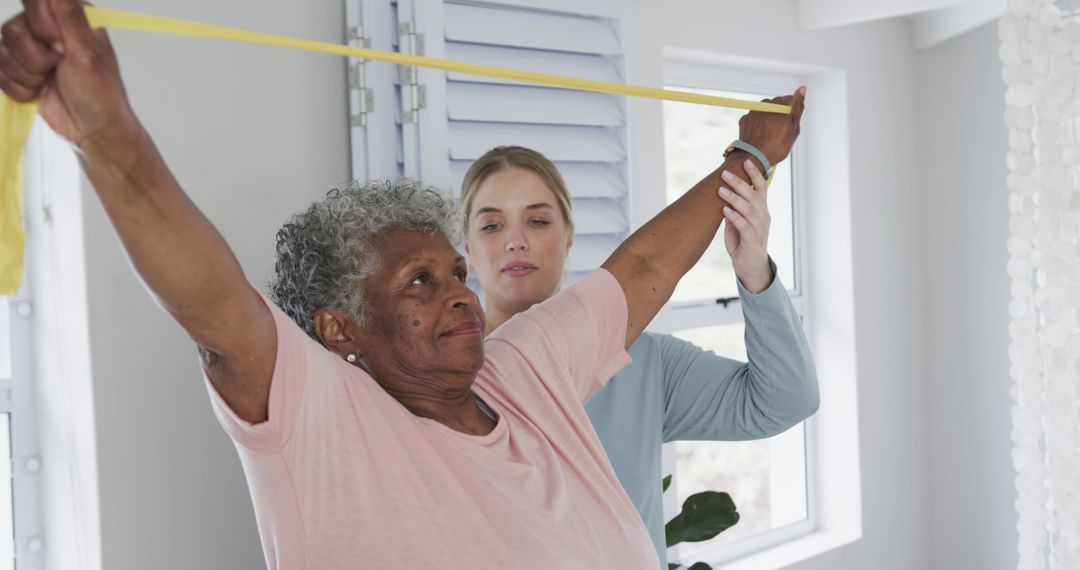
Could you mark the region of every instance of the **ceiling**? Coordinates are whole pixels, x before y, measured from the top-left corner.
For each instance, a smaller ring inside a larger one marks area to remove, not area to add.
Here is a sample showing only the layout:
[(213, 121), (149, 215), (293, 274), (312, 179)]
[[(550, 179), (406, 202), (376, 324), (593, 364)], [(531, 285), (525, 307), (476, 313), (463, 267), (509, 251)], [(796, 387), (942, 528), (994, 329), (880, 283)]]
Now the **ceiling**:
[(912, 21), (913, 45), (918, 49), (925, 49), (997, 19), (1005, 12), (1007, 0), (796, 0), (801, 23), (805, 29), (822, 29), (892, 18), (907, 17)]

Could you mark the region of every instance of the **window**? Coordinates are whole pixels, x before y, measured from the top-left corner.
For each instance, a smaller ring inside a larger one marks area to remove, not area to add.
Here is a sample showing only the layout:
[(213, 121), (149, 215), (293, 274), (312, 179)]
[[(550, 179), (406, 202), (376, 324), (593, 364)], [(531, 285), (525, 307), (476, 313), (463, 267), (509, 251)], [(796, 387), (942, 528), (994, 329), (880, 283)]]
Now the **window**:
[[(713, 548), (808, 520), (805, 427), (801, 424), (780, 435), (769, 439), (739, 442), (675, 442), (676, 462), (673, 487), (679, 505), (694, 493), (709, 490), (724, 491), (731, 494), (741, 516), (740, 522), (711, 541), (681, 545), (679, 552), (680, 558), (689, 561), (707, 557)], [(743, 336), (744, 327), (741, 323), (681, 330), (676, 332), (676, 336), (718, 354), (745, 361), (746, 357)]]
[[(808, 499), (807, 443), (805, 423), (771, 439), (740, 442), (674, 442), (673, 488), (676, 510), (689, 495), (706, 490), (729, 492), (742, 516), (739, 523), (710, 541), (680, 544), (670, 560), (719, 562), (739, 556), (730, 546), (751, 541), (762, 546), (788, 539), (794, 533), (808, 533), (813, 529)], [(723, 239), (723, 227), (701, 260), (676, 287), (668, 313), (673, 334), (700, 347), (737, 360), (746, 361), (741, 306), (732, 300), (738, 297), (735, 274)], [(745, 111), (672, 102), (663, 102), (667, 202), (672, 202), (716, 167), (718, 154), (739, 135), (738, 121)], [(772, 220), (768, 251), (777, 265), (778, 277), (792, 296), (798, 311), (803, 314), (798, 205), (796, 195), (798, 163), (797, 150), (775, 170), (767, 197)], [(753, 100), (792, 92), (799, 82), (776, 77), (754, 82), (727, 80), (713, 68), (707, 72), (676, 64), (665, 73), (668, 88)]]
[[(664, 102), (666, 189), (668, 203), (673, 202), (716, 166), (716, 158), (727, 145), (738, 138), (738, 120), (746, 111), (675, 102)], [(768, 204), (773, 220), (770, 232), (769, 250), (778, 267), (780, 280), (791, 290), (796, 290), (794, 254), (795, 248), (793, 215), (791, 159), (777, 165), (768, 194)], [(738, 295), (730, 259), (720, 235), (698, 263), (678, 284), (671, 302), (694, 302)], [(755, 100), (763, 98), (759, 93), (705, 90), (668, 86), (672, 88), (718, 96)], [(716, 149), (716, 153), (702, 152), (702, 149)]]

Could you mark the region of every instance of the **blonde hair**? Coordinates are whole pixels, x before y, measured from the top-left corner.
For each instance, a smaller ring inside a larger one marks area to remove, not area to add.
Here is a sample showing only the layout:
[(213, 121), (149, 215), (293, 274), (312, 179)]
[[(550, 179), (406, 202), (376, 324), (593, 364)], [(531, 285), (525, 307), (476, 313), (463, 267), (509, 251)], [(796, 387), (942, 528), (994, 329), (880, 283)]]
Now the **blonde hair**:
[(461, 200), (465, 217), (465, 228), (468, 229), (472, 205), (476, 192), (485, 180), (493, 174), (514, 167), (524, 168), (537, 174), (554, 194), (566, 224), (572, 223), (572, 203), (564, 179), (554, 164), (542, 154), (534, 150), (518, 146), (498, 146), (488, 151), (471, 165), (462, 181)]

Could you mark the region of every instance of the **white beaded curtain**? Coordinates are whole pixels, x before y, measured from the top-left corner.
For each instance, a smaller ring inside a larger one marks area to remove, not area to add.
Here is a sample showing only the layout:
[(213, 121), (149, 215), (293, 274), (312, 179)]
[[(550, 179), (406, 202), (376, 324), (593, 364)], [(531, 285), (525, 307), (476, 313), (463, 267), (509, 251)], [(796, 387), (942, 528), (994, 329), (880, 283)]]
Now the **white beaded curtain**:
[(1009, 354), (1013, 384), (1013, 461), (1016, 472), (1020, 570), (1049, 568), (1080, 569), (1080, 483), (1078, 448), (1080, 444), (1080, 381), (1080, 331), (1076, 314), (1080, 304), (1080, 191), (1080, 122), (1080, 3), (1075, 1), (1009, 0), (1007, 12), (1000, 22), (1000, 53), (1005, 81), (1010, 150), (1007, 157), (1010, 221), (1008, 274), (1011, 278)]

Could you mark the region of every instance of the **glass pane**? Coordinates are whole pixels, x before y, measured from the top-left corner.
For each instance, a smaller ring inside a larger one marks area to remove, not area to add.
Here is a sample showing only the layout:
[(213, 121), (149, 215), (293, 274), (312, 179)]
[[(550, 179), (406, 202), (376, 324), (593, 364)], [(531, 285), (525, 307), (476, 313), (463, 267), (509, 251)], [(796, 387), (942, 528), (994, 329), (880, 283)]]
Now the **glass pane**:
[[(739, 136), (738, 120), (746, 112), (741, 110), (664, 101), (664, 115), (667, 200), (670, 204), (722, 163), (722, 151)], [(794, 288), (794, 236), (791, 159), (779, 164), (768, 192), (768, 203), (772, 220), (768, 250), (777, 264), (780, 279), (788, 289)], [(724, 241), (723, 225), (715, 240), (695, 267), (679, 282), (671, 301), (696, 301), (737, 295), (735, 276)], [(771, 96), (764, 94), (706, 90), (671, 87), (676, 89), (720, 96), (756, 100)]]
[[(677, 442), (674, 481), (679, 507), (692, 494), (708, 490), (730, 493), (741, 517), (739, 523), (708, 542), (680, 544), (680, 558), (687, 563), (696, 561), (695, 556), (704, 550), (807, 519), (806, 468), (804, 425), (800, 424), (780, 435), (769, 439), (743, 442)], [(724, 356), (745, 361), (744, 324), (705, 327), (675, 332), (676, 336)]]
[(14, 570), (15, 566), (14, 552), (13, 497), (11, 474), (12, 470), (10, 426), (10, 414), (4, 412), (0, 417), (0, 462), (3, 466), (0, 488), (0, 570)]

